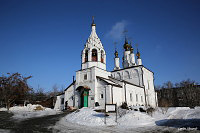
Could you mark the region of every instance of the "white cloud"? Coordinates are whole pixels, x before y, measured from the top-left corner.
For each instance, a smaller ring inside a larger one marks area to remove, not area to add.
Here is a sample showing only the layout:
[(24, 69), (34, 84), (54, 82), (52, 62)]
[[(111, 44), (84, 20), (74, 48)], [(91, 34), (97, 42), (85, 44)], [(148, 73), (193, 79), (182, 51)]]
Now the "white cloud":
[(123, 20), (119, 22), (117, 22), (113, 27), (112, 25), (112, 29), (106, 34), (106, 37), (108, 37), (114, 40), (121, 40), (123, 36), (123, 32), (124, 32), (126, 25), (127, 27), (128, 22), (124, 20)]

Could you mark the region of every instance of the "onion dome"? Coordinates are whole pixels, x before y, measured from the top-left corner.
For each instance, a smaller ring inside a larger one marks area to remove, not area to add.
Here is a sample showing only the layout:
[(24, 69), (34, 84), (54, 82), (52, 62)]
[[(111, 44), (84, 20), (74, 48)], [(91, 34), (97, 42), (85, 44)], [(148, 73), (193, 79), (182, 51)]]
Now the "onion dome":
[(96, 26), (96, 24), (94, 22), (94, 15), (92, 18), (92, 22), (91, 26)]
[(139, 60), (140, 58), (140, 53), (137, 49), (137, 54), (136, 55)]
[(125, 36), (125, 40), (124, 47), (125, 51), (129, 51), (131, 46), (130, 47), (130, 43), (129, 45), (126, 37)]
[(115, 58), (118, 58), (118, 53), (115, 49), (115, 54), (114, 52)]

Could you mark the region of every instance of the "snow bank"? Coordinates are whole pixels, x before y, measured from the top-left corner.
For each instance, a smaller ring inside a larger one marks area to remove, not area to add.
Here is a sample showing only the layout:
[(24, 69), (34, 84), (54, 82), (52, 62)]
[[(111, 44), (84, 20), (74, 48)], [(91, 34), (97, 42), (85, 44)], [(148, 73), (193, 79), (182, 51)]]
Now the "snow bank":
[[(125, 126), (132, 126), (130, 127), (137, 126), (135, 127), (146, 125), (155, 125), (154, 122), (155, 121), (154, 118), (151, 117), (145, 113), (142, 113), (138, 111), (128, 111), (128, 113), (123, 116), (119, 118), (118, 119), (116, 123), (115, 119), (116, 121), (116, 117), (115, 114), (109, 114), (108, 118), (107, 116), (106, 119), (106, 125), (119, 125), (124, 127)], [(74, 112), (66, 116), (65, 118), (68, 122), (75, 123), (82, 125), (93, 126), (103, 126), (105, 125), (104, 121), (105, 123), (104, 113), (99, 113), (95, 111), (91, 108), (83, 108), (76, 112)]]
[[(162, 120), (175, 119), (200, 119), (200, 108), (191, 109), (187, 107), (171, 107), (173, 108), (169, 108), (165, 114), (163, 114), (161, 108), (157, 108), (155, 112), (154, 111), (152, 117), (149, 115), (145, 113), (137, 111), (132, 110), (126, 111), (126, 113), (121, 117), (118, 116), (118, 119), (116, 123), (115, 121), (115, 114), (110, 114), (110, 116), (106, 117), (106, 126), (110, 125), (114, 125), (119, 127), (128, 128), (142, 127), (147, 126), (156, 126), (156, 121)], [(62, 124), (65, 125), (63, 122), (68, 122), (75, 123), (80, 125), (95, 126), (105, 126), (104, 121), (104, 114), (102, 113), (95, 112), (94, 109), (90, 108), (83, 108), (78, 111), (70, 114), (65, 117), (65, 121), (62, 120)]]
[(76, 123), (82, 125), (97, 126), (105, 125), (104, 124), (104, 114), (102, 113), (98, 113), (94, 111), (92, 110), (94, 109), (88, 108), (83, 108), (78, 111), (76, 111), (70, 114), (65, 117), (67, 121), (74, 123)]
[(170, 112), (168, 117), (166, 118), (171, 119), (200, 119), (200, 108), (191, 109), (188, 107), (184, 107), (180, 108), (182, 107), (178, 107), (176, 108), (171, 112)]
[(25, 119), (35, 117), (39, 117), (49, 115), (54, 115), (60, 113), (60, 111), (58, 111), (48, 108), (43, 107), (40, 105), (35, 105), (29, 104), (26, 106), (15, 106), (10, 108), (10, 111), (14, 114), (13, 117), (15, 119)]
[(145, 113), (144, 113), (137, 111), (128, 111), (128, 113), (123, 116), (122, 117), (118, 119), (118, 122), (120, 126), (131, 127), (138, 127), (146, 125), (146, 126), (150, 126), (155, 125), (154, 122), (155, 124), (155, 119)]

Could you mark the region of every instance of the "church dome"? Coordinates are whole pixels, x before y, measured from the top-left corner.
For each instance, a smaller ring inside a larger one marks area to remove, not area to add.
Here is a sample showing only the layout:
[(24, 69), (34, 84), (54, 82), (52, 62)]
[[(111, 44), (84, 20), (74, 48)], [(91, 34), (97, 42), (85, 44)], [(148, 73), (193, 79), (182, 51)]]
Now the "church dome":
[(131, 47), (130, 44), (129, 45), (126, 37), (125, 40), (124, 47), (125, 51), (129, 51)]
[(114, 52), (115, 58), (118, 58), (118, 51), (115, 50), (115, 54)]

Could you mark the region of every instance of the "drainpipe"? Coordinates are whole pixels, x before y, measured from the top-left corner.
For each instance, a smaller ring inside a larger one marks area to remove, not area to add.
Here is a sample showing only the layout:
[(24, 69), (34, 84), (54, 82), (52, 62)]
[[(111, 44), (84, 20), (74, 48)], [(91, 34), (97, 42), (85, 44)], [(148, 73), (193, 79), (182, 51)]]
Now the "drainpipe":
[(126, 93), (126, 83), (124, 83), (125, 96), (125, 101), (127, 104)]
[(73, 84), (74, 90), (74, 94), (73, 103), (73, 107), (75, 107), (75, 86), (74, 79), (74, 75), (73, 77), (73, 82), (74, 86)]
[(111, 87), (112, 99), (112, 105), (113, 103), (113, 86)]

